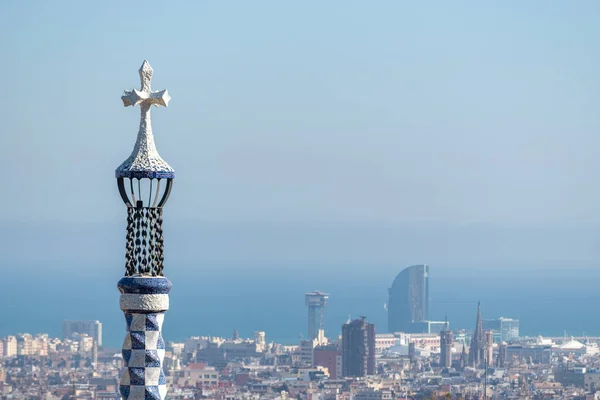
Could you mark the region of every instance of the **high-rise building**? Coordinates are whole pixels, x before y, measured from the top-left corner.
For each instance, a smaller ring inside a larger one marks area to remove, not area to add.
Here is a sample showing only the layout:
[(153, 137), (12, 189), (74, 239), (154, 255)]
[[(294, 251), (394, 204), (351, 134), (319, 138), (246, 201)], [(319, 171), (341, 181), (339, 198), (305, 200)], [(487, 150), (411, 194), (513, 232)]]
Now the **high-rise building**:
[(33, 338), (32, 347), (32, 355), (43, 356), (47, 356), (48, 354), (48, 335), (46, 334), (40, 334)]
[(21, 334), (17, 336), (17, 355), (33, 355), (33, 339), (32, 335), (28, 334)]
[(299, 348), (300, 352), (300, 365), (307, 367), (312, 367), (314, 360), (314, 350), (317, 345), (317, 339), (311, 339), (309, 340), (301, 340)]
[(328, 295), (329, 294), (317, 291), (313, 291), (305, 294), (305, 303), (308, 308), (308, 338), (309, 340), (322, 337), (324, 332), (324, 313), (328, 300)]
[(416, 346), (415, 342), (409, 342), (408, 349), (408, 354), (410, 362), (412, 363), (415, 361), (416, 355)]
[(91, 337), (97, 342), (98, 346), (102, 346), (102, 323), (96, 320), (94, 321), (77, 321), (65, 320), (63, 323), (63, 339), (73, 339), (73, 334), (86, 334)]
[(483, 330), (491, 330), (498, 339), (498, 341), (505, 342), (509, 342), (519, 337), (519, 332), (520, 322), (518, 319), (506, 318), (503, 317), (495, 319), (483, 319)]
[(406, 268), (397, 275), (389, 291), (388, 310), (388, 330), (390, 333), (397, 332), (406, 332), (410, 330), (410, 323), (427, 321), (429, 312), (429, 266), (425, 265), (415, 265), (410, 267)]
[(325, 346), (320, 346), (314, 349), (314, 361), (313, 366), (319, 366), (324, 367), (328, 369), (330, 379), (336, 379), (341, 378), (342, 372), (342, 353), (340, 350), (340, 348), (335, 345), (329, 345)]
[(493, 332), (491, 331), (485, 331), (485, 364), (486, 366), (493, 365)]
[(498, 356), (495, 362), (496, 367), (500, 368), (504, 368), (505, 367), (506, 353), (506, 347), (502, 342), (499, 346), (498, 352)]
[(4, 356), (7, 357), (12, 357), (17, 355), (17, 348), (18, 350), (17, 342), (17, 338), (14, 336), (9, 336), (5, 338), (4, 337), (3, 343), (4, 341)]
[(96, 342), (94, 338), (86, 334), (79, 334), (78, 336), (77, 334), (78, 349), (78, 353), (83, 356), (85, 356), (92, 352), (94, 345)]
[(449, 328), (446, 324), (446, 328), (440, 332), (440, 366), (443, 368), (448, 368), (452, 367), (452, 353), (453, 335)]
[(92, 362), (94, 370), (98, 365), (98, 348), (97, 343), (94, 339), (92, 351)]
[(375, 325), (367, 322), (365, 317), (348, 322), (342, 326), (342, 375), (345, 377), (362, 377), (374, 374), (375, 368)]

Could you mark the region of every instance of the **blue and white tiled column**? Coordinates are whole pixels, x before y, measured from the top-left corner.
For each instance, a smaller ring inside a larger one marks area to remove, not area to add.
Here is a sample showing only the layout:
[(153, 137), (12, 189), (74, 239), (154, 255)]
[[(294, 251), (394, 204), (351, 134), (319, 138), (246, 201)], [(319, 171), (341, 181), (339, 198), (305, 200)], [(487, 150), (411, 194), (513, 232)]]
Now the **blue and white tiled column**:
[(165, 351), (165, 344), (162, 334), (162, 326), (164, 318), (164, 313), (169, 307), (169, 299), (168, 294), (172, 286), (171, 282), (167, 278), (138, 275), (123, 278), (119, 281), (118, 286), (120, 293), (120, 306), (124, 313), (127, 325), (127, 332), (122, 349), (122, 353), (125, 363), (125, 368), (120, 385), (120, 392), (124, 400), (165, 400), (167, 389), (163, 366)]

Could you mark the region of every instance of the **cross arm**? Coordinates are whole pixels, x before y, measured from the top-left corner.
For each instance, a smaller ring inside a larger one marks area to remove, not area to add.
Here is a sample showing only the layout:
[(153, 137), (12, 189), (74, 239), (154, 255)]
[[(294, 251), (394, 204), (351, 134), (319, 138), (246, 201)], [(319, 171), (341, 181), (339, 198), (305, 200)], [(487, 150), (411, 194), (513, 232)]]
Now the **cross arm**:
[(139, 91), (135, 89), (131, 89), (124, 92), (121, 98), (125, 107), (139, 105), (143, 103), (150, 105), (159, 106), (163, 106), (167, 107), (169, 102), (171, 98), (166, 89), (164, 90), (154, 92), (144, 91)]

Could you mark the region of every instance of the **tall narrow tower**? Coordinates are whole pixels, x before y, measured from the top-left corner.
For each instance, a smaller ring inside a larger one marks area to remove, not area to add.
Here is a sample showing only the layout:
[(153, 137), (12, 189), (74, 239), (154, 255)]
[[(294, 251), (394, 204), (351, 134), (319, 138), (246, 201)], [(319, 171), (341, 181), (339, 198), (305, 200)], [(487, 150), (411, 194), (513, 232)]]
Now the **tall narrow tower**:
[(344, 377), (362, 377), (375, 374), (375, 325), (367, 322), (365, 317), (348, 322), (342, 326), (342, 373)]
[(163, 274), (164, 254), (162, 222), (162, 210), (170, 194), (175, 172), (160, 156), (156, 148), (152, 132), (150, 113), (151, 107), (166, 106), (170, 99), (167, 90), (151, 91), (152, 68), (145, 60), (139, 72), (142, 89), (125, 91), (121, 98), (125, 106), (140, 105), (141, 117), (137, 139), (132, 153), (116, 170), (118, 190), (127, 210), (125, 277), (117, 283), (120, 294), (120, 306), (125, 316), (127, 330), (122, 350), (125, 366), (120, 385), (121, 398), (133, 400), (165, 399), (167, 390), (163, 366), (165, 343), (162, 336), (162, 325), (165, 311), (170, 307), (168, 293), (173, 285)]
[(305, 303), (308, 308), (308, 340), (318, 338), (320, 333), (324, 331), (324, 313), (328, 300), (328, 295), (329, 294), (317, 291), (313, 291), (305, 294)]
[(485, 339), (483, 330), (482, 326), (481, 311), (480, 302), (478, 302), (476, 325), (475, 330), (471, 339), (470, 349), (469, 354), (469, 365), (472, 367), (477, 368), (481, 366), (484, 361), (485, 355)]
[(449, 328), (449, 324), (446, 318), (444, 330), (440, 332), (440, 367), (444, 368), (448, 368), (452, 367), (452, 351), (453, 335)]

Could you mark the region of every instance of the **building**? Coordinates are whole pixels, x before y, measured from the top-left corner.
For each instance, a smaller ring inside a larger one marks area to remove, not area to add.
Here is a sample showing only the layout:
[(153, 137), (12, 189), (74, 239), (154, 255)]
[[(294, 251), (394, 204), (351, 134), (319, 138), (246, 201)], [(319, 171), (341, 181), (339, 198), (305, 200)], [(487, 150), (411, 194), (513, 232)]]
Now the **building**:
[(312, 367), (314, 360), (314, 350), (317, 345), (317, 339), (311, 339), (309, 340), (301, 340), (299, 348), (300, 354), (300, 359), (299, 361), (301, 366), (308, 367)]
[(417, 348), (426, 350), (430, 352), (439, 352), (441, 347), (440, 338), (440, 334), (428, 334), (424, 333), (422, 334), (412, 334), (408, 335), (408, 342), (414, 344)]
[(65, 320), (63, 323), (63, 339), (73, 339), (74, 334), (86, 334), (91, 337), (97, 342), (98, 346), (102, 346), (102, 323), (96, 320), (94, 321), (79, 321)]
[(388, 310), (388, 332), (408, 332), (410, 329), (410, 323), (428, 321), (429, 307), (429, 266), (425, 265), (416, 265), (407, 268), (400, 272), (396, 277), (389, 291), (389, 298), (387, 306)]
[(495, 366), (499, 368), (504, 368), (506, 365), (506, 347), (504, 343), (501, 343), (498, 347), (498, 354), (495, 361)]
[(334, 345), (329, 345), (325, 346), (320, 346), (314, 349), (314, 360), (313, 364), (315, 367), (320, 366), (326, 368), (328, 371), (330, 379), (336, 379), (341, 378), (342, 374), (342, 353), (339, 347)]
[(182, 351), (184, 353), (191, 353), (196, 352), (208, 347), (209, 341), (210, 343), (210, 338), (205, 336), (200, 337), (198, 336), (193, 336), (185, 340), (184, 345)]
[(33, 339), (32, 335), (28, 334), (21, 334), (17, 336), (17, 355), (33, 355)]
[(600, 387), (600, 370), (587, 368), (585, 365), (574, 365), (571, 363), (566, 364), (559, 364), (554, 370), (554, 374), (556, 381), (560, 383), (564, 387), (576, 387), (585, 389), (588, 392), (595, 393)]
[(414, 342), (410, 342), (408, 346), (408, 355), (411, 363), (415, 361), (416, 355), (416, 345)]
[(448, 326), (447, 328), (440, 333), (440, 367), (444, 368), (448, 368), (452, 367), (452, 355), (453, 339), (453, 335)]
[(201, 363), (190, 363), (183, 369), (174, 373), (173, 382), (182, 387), (186, 386), (199, 387), (216, 387), (219, 383), (219, 373), (215, 367), (211, 367)]
[(254, 339), (256, 346), (257, 353), (258, 352), (264, 352), (266, 349), (266, 333), (263, 331), (258, 331), (254, 333)]
[(92, 350), (92, 363), (94, 367), (95, 368), (98, 364), (98, 347), (96, 342), (94, 340)]
[(236, 342), (226, 341), (221, 344), (219, 348), (220, 348), (224, 355), (225, 359), (230, 360), (237, 360), (245, 358), (259, 357), (260, 353), (258, 350), (259, 345), (257, 345), (254, 341), (250, 341)]
[(356, 393), (353, 398), (355, 400), (391, 400), (394, 398), (391, 391), (387, 390), (376, 390), (371, 388), (371, 389), (366, 390)]
[(345, 377), (363, 377), (369, 375), (373, 375), (375, 370), (375, 325), (367, 322), (365, 316), (358, 319), (354, 320), (343, 325), (342, 330), (342, 375)]
[(515, 339), (519, 339), (519, 329), (520, 323), (518, 319), (514, 319), (501, 317), (496, 319), (483, 319), (483, 329), (492, 331), (499, 342), (508, 342)]
[(375, 343), (376, 354), (382, 354), (386, 350), (390, 348), (400, 344), (400, 339), (394, 334), (385, 333), (383, 334), (376, 334)]
[(584, 366), (558, 365), (554, 372), (554, 376), (557, 382), (558, 382), (564, 387), (576, 387), (583, 388), (585, 385), (585, 381), (586, 369)]
[(476, 326), (471, 340), (468, 363), (468, 366), (475, 368), (483, 367), (485, 365), (486, 359), (487, 354), (486, 353), (487, 346), (486, 345), (486, 336), (483, 330), (481, 315), (480, 303), (478, 303), (476, 323)]
[(589, 392), (597, 392), (600, 388), (600, 371), (598, 370), (587, 370), (584, 376), (584, 389)]
[(552, 345), (535, 345), (531, 346), (523, 345), (509, 345), (504, 347), (504, 363), (509, 365), (513, 363), (519, 364), (520, 363), (547, 364), (551, 364), (552, 356)]
[(447, 321), (431, 321), (427, 321), (413, 322), (409, 322), (406, 326), (406, 330), (402, 332), (409, 333), (419, 333), (434, 334), (438, 334), (443, 331), (448, 323)]
[(12, 357), (17, 355), (17, 338), (14, 336), (8, 336), (3, 340), (4, 344), (4, 357)]
[(48, 340), (48, 334), (40, 334), (33, 338), (31, 352), (32, 355), (41, 356), (47, 356), (49, 347)]
[(493, 342), (494, 344), (493, 336), (493, 332), (491, 331), (486, 331), (485, 330), (484, 335), (485, 341), (484, 339), (485, 353), (484, 360), (486, 361), (486, 365), (493, 365)]
[(308, 308), (308, 339), (320, 338), (324, 336), (324, 313), (328, 300), (328, 295), (329, 294), (317, 291), (313, 291), (305, 294), (305, 303)]
[(91, 353), (93, 349), (95, 341), (92, 337), (86, 334), (79, 334), (75, 335), (77, 337), (78, 349), (78, 353), (83, 356), (87, 355)]

